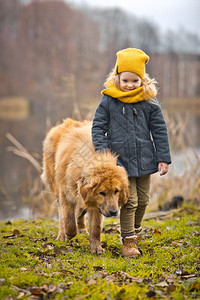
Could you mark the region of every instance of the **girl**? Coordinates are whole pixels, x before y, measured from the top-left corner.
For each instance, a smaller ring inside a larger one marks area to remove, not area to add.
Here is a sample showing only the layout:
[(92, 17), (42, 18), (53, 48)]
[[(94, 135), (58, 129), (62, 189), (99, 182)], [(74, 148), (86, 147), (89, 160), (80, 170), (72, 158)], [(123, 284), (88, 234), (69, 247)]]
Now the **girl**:
[(103, 96), (98, 106), (94, 117), (92, 129), (92, 137), (94, 146), (97, 151), (109, 149), (118, 155), (118, 164), (123, 166), (128, 173), (130, 185), (130, 197), (128, 201), (120, 210), (120, 221), (122, 245), (122, 252), (124, 256), (129, 257), (140, 255), (139, 251), (136, 244), (137, 240), (137, 235), (142, 229), (141, 225), (145, 210), (149, 201), (150, 179), (150, 174), (159, 171), (161, 176), (168, 172), (168, 166), (171, 162), (167, 129), (160, 106), (156, 98), (157, 91), (155, 85), (155, 80), (150, 78), (145, 72), (145, 65), (150, 58), (143, 51), (135, 48), (129, 48), (117, 52), (117, 58), (114, 70), (110, 75), (105, 83), (106, 89), (102, 91)]

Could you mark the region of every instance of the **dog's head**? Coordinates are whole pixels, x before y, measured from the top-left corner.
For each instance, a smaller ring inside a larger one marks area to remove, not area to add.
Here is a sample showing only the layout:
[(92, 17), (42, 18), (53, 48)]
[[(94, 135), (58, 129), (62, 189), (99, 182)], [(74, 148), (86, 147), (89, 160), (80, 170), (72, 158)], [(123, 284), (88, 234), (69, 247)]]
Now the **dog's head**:
[(96, 208), (106, 217), (116, 216), (121, 206), (127, 202), (129, 195), (128, 179), (127, 174), (124, 168), (119, 166), (110, 164), (109, 163), (98, 166), (82, 178), (78, 183), (78, 190), (87, 208)]

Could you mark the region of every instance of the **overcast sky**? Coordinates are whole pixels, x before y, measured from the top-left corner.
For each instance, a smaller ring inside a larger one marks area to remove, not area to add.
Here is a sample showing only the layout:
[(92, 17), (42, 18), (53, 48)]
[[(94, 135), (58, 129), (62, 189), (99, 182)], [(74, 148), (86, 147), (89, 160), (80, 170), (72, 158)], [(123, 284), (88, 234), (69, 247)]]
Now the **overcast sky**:
[(101, 7), (119, 7), (136, 15), (136, 16), (148, 18), (150, 20), (154, 20), (158, 24), (160, 28), (164, 30), (171, 29), (178, 29), (182, 27), (189, 31), (200, 34), (200, 0), (66, 0), (67, 2), (76, 3), (83, 5), (88, 4), (86, 5)]

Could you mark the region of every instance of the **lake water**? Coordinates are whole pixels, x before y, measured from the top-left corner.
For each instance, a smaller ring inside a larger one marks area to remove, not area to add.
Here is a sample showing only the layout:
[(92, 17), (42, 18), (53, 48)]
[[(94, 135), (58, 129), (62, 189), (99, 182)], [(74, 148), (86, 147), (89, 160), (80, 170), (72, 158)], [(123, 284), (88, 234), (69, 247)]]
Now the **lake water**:
[[(23, 117), (19, 120), (14, 119), (12, 120), (2, 119), (0, 113), (0, 202), (0, 219), (2, 220), (17, 218), (32, 218), (37, 217), (37, 213), (40, 209), (40, 205), (33, 200), (38, 191), (42, 188), (38, 182), (39, 176), (38, 172), (29, 161), (7, 150), (14, 146), (6, 137), (6, 133), (10, 132), (31, 154), (41, 165), (42, 157), (42, 144), (46, 131), (47, 125), (46, 110), (44, 106), (38, 105), (32, 106), (27, 118), (27, 105), (23, 104), (26, 109), (25, 119)], [(178, 176), (182, 176), (185, 171), (190, 172), (190, 162), (196, 161), (195, 155), (200, 156), (200, 136), (199, 132), (200, 122), (200, 109), (188, 109), (179, 113), (176, 108), (173, 112), (171, 110), (167, 111), (168, 126), (171, 132), (172, 155), (173, 163), (170, 168), (170, 172)], [(180, 127), (175, 134), (173, 131), (176, 126)], [(181, 131), (181, 126), (184, 126), (187, 118), (187, 122), (186, 127)], [(52, 120), (52, 124), (56, 124), (56, 117)]]

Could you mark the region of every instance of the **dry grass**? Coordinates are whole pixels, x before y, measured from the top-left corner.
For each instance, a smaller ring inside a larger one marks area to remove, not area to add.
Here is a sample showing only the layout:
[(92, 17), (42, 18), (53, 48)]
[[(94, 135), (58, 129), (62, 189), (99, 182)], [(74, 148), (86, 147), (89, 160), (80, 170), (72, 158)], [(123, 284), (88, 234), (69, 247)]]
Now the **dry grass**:
[(172, 157), (172, 164), (170, 167), (170, 171), (164, 177), (160, 178), (159, 174), (154, 174), (152, 177), (152, 184), (151, 188), (152, 200), (151, 208), (153, 209), (158, 208), (158, 205), (171, 200), (172, 197), (179, 195), (183, 196), (186, 202), (191, 202), (194, 204), (200, 203), (200, 168), (197, 166), (200, 166), (200, 157), (196, 147), (194, 146), (194, 142), (192, 141), (189, 129), (189, 113), (184, 114), (171, 117), (165, 112), (165, 117), (168, 128), (170, 138), (170, 142)]
[[(165, 117), (169, 132), (172, 158), (172, 165), (170, 166), (170, 170), (167, 175), (161, 177), (157, 174), (152, 175), (151, 196), (152, 201), (149, 206), (149, 210), (157, 210), (160, 205), (171, 200), (173, 196), (180, 195), (184, 197), (185, 202), (191, 202), (196, 205), (200, 202), (200, 167), (200, 158), (189, 131), (189, 114), (187, 113), (182, 115), (170, 116), (165, 112)], [(31, 191), (29, 196), (30, 206), (32, 213), (35, 217), (39, 217), (43, 216), (52, 217), (57, 214), (57, 205), (50, 192), (44, 190), (40, 180), (41, 167), (40, 164), (15, 138), (8, 134), (7, 136), (14, 146), (7, 149), (15, 154), (27, 159), (38, 172), (38, 176), (34, 179)]]

